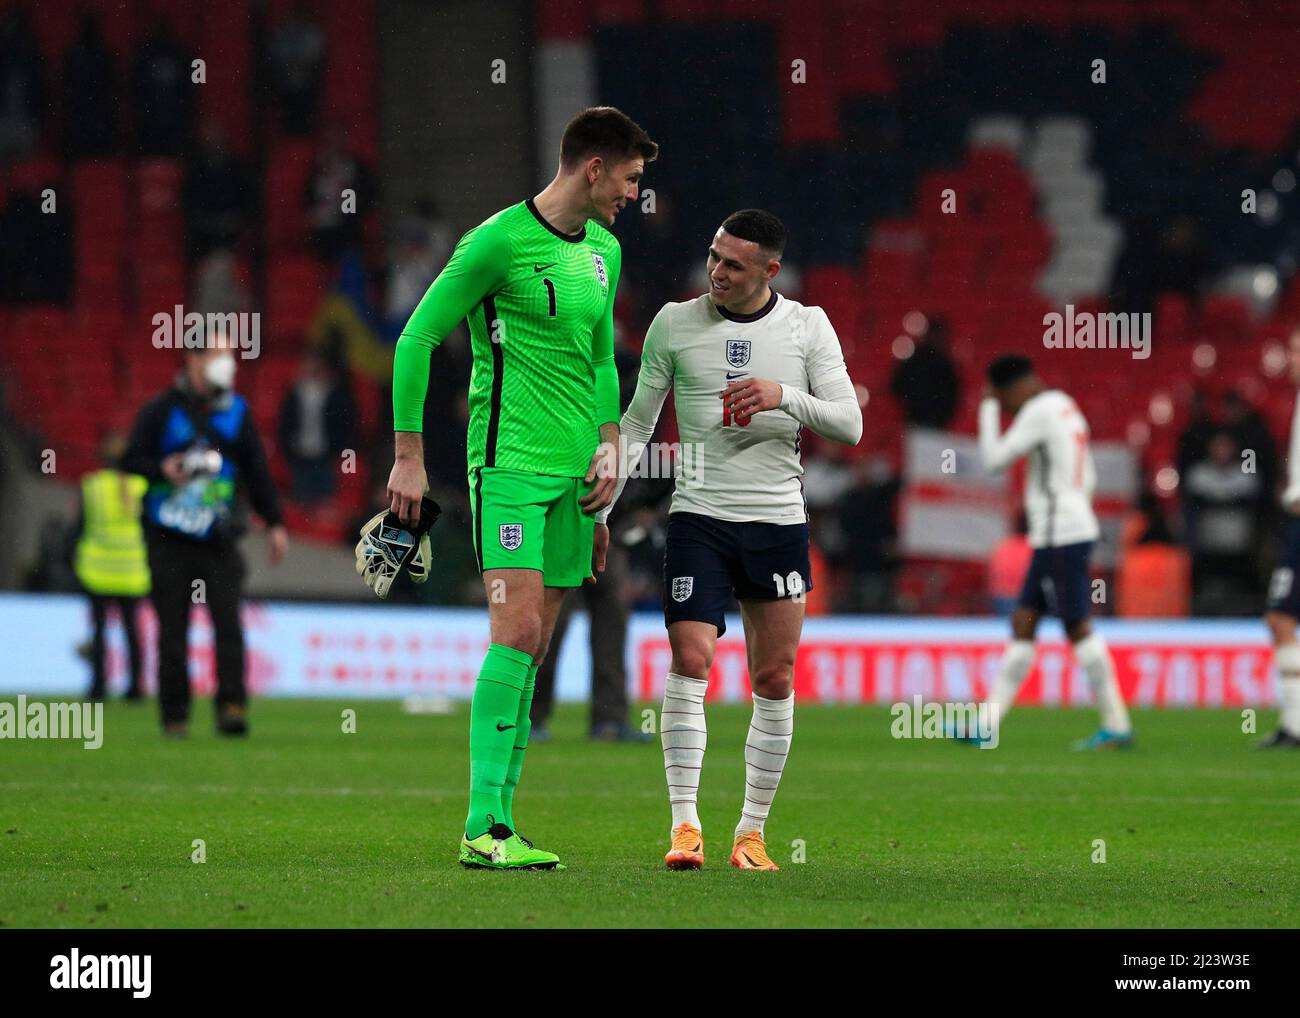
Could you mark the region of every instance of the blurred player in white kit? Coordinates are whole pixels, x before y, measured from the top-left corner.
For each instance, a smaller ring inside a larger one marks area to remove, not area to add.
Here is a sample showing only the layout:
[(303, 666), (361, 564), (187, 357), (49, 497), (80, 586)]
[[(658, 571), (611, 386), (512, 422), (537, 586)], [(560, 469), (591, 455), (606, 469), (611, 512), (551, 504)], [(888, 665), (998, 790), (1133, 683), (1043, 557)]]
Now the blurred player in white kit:
[[(1012, 620), (1013, 637), (1004, 655), (988, 700), (996, 725), (1006, 716), (1035, 657), (1035, 632), (1043, 613), (1058, 615), (1092, 689), (1101, 715), (1101, 729), (1073, 747), (1082, 750), (1129, 748), (1134, 744), (1131, 724), (1119, 687), (1109, 649), (1090, 621), (1089, 559), (1100, 530), (1091, 504), (1096, 478), (1086, 421), (1073, 399), (1063, 391), (1046, 388), (1027, 357), (1011, 355), (998, 358), (988, 367), (988, 391), (979, 411), (979, 450), (985, 470), (1000, 472), (1022, 457), (1028, 457), (1024, 501), (1033, 556)], [(1014, 418), (1006, 434), (1000, 434), (1000, 414), (1004, 411)]]
[[(1281, 710), (1277, 729), (1259, 743), (1260, 748), (1300, 748), (1300, 645), (1297, 641), (1297, 621), (1300, 617), (1300, 587), (1295, 580), (1300, 567), (1300, 393), (1292, 419), (1288, 458), (1288, 484), (1281, 497), (1282, 504), (1289, 517), (1284, 531), (1281, 556), (1271, 578), (1265, 617), (1274, 646), (1274, 662), (1280, 674), (1281, 692)], [(1292, 381), (1300, 386), (1300, 329), (1290, 337), (1288, 352)]]

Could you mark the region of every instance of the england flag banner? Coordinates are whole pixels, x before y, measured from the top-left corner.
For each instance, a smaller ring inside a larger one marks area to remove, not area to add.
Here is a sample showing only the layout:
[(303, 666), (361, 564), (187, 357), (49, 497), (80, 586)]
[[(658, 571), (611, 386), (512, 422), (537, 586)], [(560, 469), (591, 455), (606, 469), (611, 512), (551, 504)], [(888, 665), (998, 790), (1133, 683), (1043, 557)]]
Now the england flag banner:
[[(902, 552), (915, 557), (961, 561), (987, 561), (990, 549), (1012, 532), (1023, 494), (1023, 466), (1018, 466), (1002, 474), (990, 474), (982, 468), (975, 437), (945, 431), (911, 428), (905, 437), (902, 488), (899, 511)], [(1093, 501), (1102, 536), (1095, 547), (1092, 564), (1102, 569), (1113, 567), (1122, 520), (1135, 499), (1136, 466), (1132, 451), (1118, 442), (1092, 442), (1091, 448), (1098, 479)]]

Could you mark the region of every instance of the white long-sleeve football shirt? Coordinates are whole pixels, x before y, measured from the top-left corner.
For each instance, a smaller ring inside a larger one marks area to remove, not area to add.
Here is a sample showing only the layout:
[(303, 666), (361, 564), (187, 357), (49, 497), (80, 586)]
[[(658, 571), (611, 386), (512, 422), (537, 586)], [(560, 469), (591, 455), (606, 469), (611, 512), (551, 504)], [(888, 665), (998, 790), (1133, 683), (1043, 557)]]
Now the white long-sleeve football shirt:
[[(707, 294), (687, 302), (666, 304), (655, 317), (646, 336), (636, 392), (620, 423), (627, 465), (635, 465), (652, 436), (668, 390), (673, 389), (679, 431), (681, 472), (676, 480), (671, 512), (692, 512), (731, 522), (806, 523), (807, 513), (802, 491), (799, 434), (802, 426), (833, 440), (855, 445), (862, 435), (862, 415), (834, 329), (821, 307), (805, 306), (774, 292), (766, 307), (750, 315), (738, 316), (717, 307)], [(729, 416), (719, 395), (730, 382), (751, 376), (782, 385), (780, 408), (755, 414), (742, 424)], [(623, 469), (616, 497), (621, 493), (627, 470)], [(603, 523), (613, 506), (597, 516)]]
[(1300, 392), (1298, 392), (1291, 425), (1287, 469), (1287, 484), (1281, 499), (1283, 506), (1290, 510), (1300, 499)]
[(1001, 471), (1022, 457), (1029, 457), (1024, 497), (1030, 547), (1054, 547), (1096, 540), (1100, 530), (1091, 504), (1096, 482), (1095, 468), (1089, 445), (1089, 426), (1073, 399), (1060, 390), (1044, 390), (1023, 403), (1006, 433), (1000, 435), (1000, 408), (996, 399), (986, 397), (979, 409), (979, 450), (986, 471)]

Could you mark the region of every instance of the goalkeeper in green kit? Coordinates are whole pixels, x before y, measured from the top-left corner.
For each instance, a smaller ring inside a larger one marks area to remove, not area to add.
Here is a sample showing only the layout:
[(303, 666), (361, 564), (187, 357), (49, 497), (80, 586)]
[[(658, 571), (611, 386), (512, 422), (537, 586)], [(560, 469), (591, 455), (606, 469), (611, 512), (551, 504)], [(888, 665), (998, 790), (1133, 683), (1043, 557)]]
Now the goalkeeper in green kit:
[(459, 860), (468, 867), (555, 869), (558, 856), (535, 848), (516, 833), (513, 803), (527, 745), (534, 676), (546, 650), (563, 595), (603, 568), (609, 530), (592, 516), (611, 502), (618, 468), (619, 391), (613, 356), (613, 307), (621, 266), (621, 248), (608, 228), (627, 203), (636, 201), (645, 163), (657, 157), (657, 146), (635, 122), (613, 107), (595, 107), (582, 112), (565, 127), (557, 176), (536, 197), (504, 209), (465, 234), (415, 310), (397, 343), (393, 377), (395, 461), (388, 483), (391, 511), (414, 526), (427, 485), (421, 435), (431, 353), (462, 318), (468, 320), (473, 354), (467, 457), (475, 552), (488, 597), (491, 640), (476, 683), (470, 717), (470, 803)]

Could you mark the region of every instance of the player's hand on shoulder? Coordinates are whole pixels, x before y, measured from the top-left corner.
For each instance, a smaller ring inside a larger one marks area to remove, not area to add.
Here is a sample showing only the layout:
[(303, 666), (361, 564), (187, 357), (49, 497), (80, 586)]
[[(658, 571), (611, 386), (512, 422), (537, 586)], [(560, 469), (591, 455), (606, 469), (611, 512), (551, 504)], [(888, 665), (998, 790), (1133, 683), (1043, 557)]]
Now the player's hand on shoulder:
[(730, 382), (719, 395), (734, 417), (743, 418), (761, 412), (779, 408), (783, 397), (783, 389), (779, 383), (757, 378), (748, 378)]

